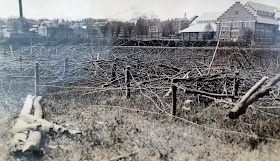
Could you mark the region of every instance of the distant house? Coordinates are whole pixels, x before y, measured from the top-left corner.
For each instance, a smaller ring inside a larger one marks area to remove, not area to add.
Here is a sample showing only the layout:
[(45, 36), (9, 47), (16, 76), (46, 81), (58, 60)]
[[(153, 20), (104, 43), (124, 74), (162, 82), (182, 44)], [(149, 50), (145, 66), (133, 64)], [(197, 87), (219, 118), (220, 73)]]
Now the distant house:
[(11, 38), (34, 38), (39, 37), (39, 35), (35, 33), (31, 32), (16, 32), (9, 28), (8, 26), (4, 25), (0, 27), (0, 37)]
[(49, 21), (43, 21), (38, 28), (38, 33), (42, 36), (54, 38), (75, 38), (74, 30), (71, 28), (62, 26), (58, 26), (55, 22)]
[(29, 30), (29, 32), (34, 33), (38, 33), (38, 29), (39, 25), (32, 25), (32, 26)]
[(222, 14), (219, 12), (208, 12), (210, 13), (205, 13), (202, 15), (198, 17), (195, 17), (193, 21), (188, 28), (181, 30), (180, 33), (182, 33), (183, 40), (194, 41), (202, 41), (214, 39), (214, 37), (216, 32), (216, 28), (217, 18)]
[(162, 30), (160, 26), (149, 26), (148, 33), (148, 35), (152, 38), (158, 38), (162, 37)]
[(276, 44), (276, 36), (278, 29), (279, 25), (277, 21), (274, 16), (277, 8), (270, 6), (262, 4), (252, 2), (248, 2), (244, 5), (239, 2), (237, 2), (234, 4), (217, 19), (217, 37), (222, 41), (250, 42), (253, 44)]
[(6, 25), (2, 25), (1, 27), (0, 25), (0, 37), (6, 37), (4, 36), (7, 31), (8, 27)]
[(45, 21), (43, 22), (42, 22), (38, 28), (38, 33), (42, 36), (46, 36), (47, 38), (48, 34), (48, 30), (47, 29), (51, 27), (57, 27), (57, 24), (55, 22), (49, 21)]

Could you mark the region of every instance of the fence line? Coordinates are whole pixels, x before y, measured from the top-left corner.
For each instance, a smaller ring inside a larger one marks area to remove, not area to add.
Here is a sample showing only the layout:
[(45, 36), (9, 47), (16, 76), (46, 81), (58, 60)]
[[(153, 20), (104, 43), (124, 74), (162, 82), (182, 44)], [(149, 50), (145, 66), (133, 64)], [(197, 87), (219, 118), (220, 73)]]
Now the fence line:
[[(125, 74), (124, 81), (125, 87), (118, 87), (110, 88), (106, 87), (106, 88), (102, 87), (102, 88), (86, 86), (87, 87), (79, 86), (65, 86), (65, 79), (71, 79), (75, 78), (81, 80), (81, 77), (69, 77), (69, 73), (73, 73), (78, 70), (76, 69), (74, 70), (70, 70), (69, 64), (70, 60), (67, 56), (64, 60), (64, 61), (63, 65), (55, 66), (53, 67), (60, 67), (60, 69), (63, 69), (62, 75), (52, 76), (40, 75), (40, 66), (39, 62), (35, 63), (34, 72), (34, 76), (13, 76), (9, 75), (5, 77), (8, 78), (25, 78), (34, 79), (34, 92), (36, 96), (40, 95), (40, 89), (38, 88), (45, 87), (61, 88), (68, 89), (74, 89), (95, 90), (125, 90), (125, 95), (127, 99), (131, 98), (131, 90), (139, 90), (143, 89), (147, 90), (152, 89), (171, 89), (172, 95), (172, 112), (171, 112), (173, 116), (176, 116), (177, 106), (177, 92), (178, 88), (181, 89), (181, 87), (175, 84), (178, 80), (174, 79), (171, 88), (170, 86), (166, 87), (148, 87), (150, 88), (135, 87), (131, 86), (131, 78), (132, 74), (130, 70), (131, 66), (126, 66), (125, 70), (124, 71), (124, 76)], [(232, 91), (233, 96), (237, 96), (238, 85), (238, 75), (236, 74), (234, 78), (233, 93)], [(110, 81), (116, 81), (116, 70), (117, 72), (116, 64), (112, 64), (111, 67), (111, 72), (112, 70)], [(56, 79), (55, 81), (49, 82), (40, 83), (44, 77), (44, 79), (50, 78), (48, 79)], [(225, 94), (220, 96), (224, 97), (231, 97), (231, 95), (230, 95)], [(64, 85), (53, 85), (60, 82)], [(19, 61), (22, 62), (22, 58), (20, 58)], [(185, 79), (183, 79), (179, 81), (185, 81)], [(56, 73), (59, 74), (59, 71)], [(77, 69), (81, 69), (83, 68), (79, 68)], [(96, 77), (96, 73), (94, 74)], [(94, 69), (95, 71), (96, 72), (96, 69)], [(46, 65), (45, 68), (47, 68)], [(188, 93), (188, 91), (185, 92)], [(66, 82), (69, 83), (71, 82)], [(47, 85), (50, 84), (52, 85)]]

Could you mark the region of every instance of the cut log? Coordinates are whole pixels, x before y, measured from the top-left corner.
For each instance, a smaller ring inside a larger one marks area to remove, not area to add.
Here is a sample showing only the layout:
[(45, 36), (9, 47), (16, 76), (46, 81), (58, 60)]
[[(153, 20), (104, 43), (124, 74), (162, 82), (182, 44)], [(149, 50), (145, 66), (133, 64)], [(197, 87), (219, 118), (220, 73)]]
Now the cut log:
[(41, 127), (41, 125), (36, 123), (34, 124), (29, 124), (25, 123), (27, 124), (22, 126), (15, 125), (13, 128), (13, 133), (16, 133), (14, 134), (19, 133), (26, 131), (37, 130), (38, 130), (39, 127)]
[[(34, 101), (34, 103), (32, 95), (28, 95), (25, 101), (24, 106), (14, 127), (13, 128), (14, 135), (14, 139), (12, 143), (13, 147), (13, 150), (18, 151), (27, 152), (42, 152), (40, 148), (40, 145), (42, 136), (41, 132), (49, 132), (52, 130), (58, 133), (64, 133), (72, 135), (81, 134), (81, 132), (80, 131), (70, 130), (59, 125), (50, 122), (46, 120), (42, 119), (43, 115), (43, 111), (39, 101), (43, 98), (40, 96), (36, 97)], [(33, 103), (34, 110), (34, 115), (32, 115), (32, 105)]]
[[(15, 150), (21, 150), (28, 137), (28, 132), (26, 131), (21, 131), (23, 132), (15, 133), (14, 138), (12, 142), (13, 147), (17, 149)], [(17, 127), (26, 126), (27, 124), (27, 123), (19, 119), (18, 119), (15, 125), (15, 127)]]
[(31, 114), (32, 107), (33, 101), (33, 97), (30, 95), (28, 95), (24, 103), (23, 109), (22, 110), (20, 114), (20, 115), (23, 114)]
[(23, 147), (22, 152), (31, 151), (41, 151), (40, 148), (41, 139), (42, 135), (41, 137), (41, 132), (37, 131), (31, 131), (29, 134), (28, 139), (26, 141), (24, 146)]
[[(81, 134), (81, 131), (70, 130), (54, 123), (52, 123), (46, 120), (38, 118), (34, 116), (26, 114), (22, 114), (24, 115), (20, 115), (20, 119), (21, 119), (26, 122), (29, 123), (37, 123), (41, 125), (43, 126), (41, 127), (46, 127), (45, 129), (40, 127), (39, 126), (39, 130), (41, 130), (45, 132), (49, 132), (51, 130), (55, 131), (53, 132), (62, 133), (68, 133), (72, 135), (79, 134)], [(46, 130), (48, 131), (45, 131)]]
[[(14, 133), (14, 138), (12, 142), (12, 146), (14, 147), (16, 151), (18, 150), (22, 150), (23, 147), (28, 137), (28, 132), (26, 130), (18, 132), (15, 132), (15, 129), (13, 129)], [(25, 100), (23, 108), (20, 114), (31, 114), (33, 100), (31, 95), (28, 95)], [(27, 123), (23, 121), (20, 119), (18, 119), (14, 126), (14, 128), (20, 127), (27, 126)]]
[(43, 112), (42, 108), (40, 104), (40, 100), (42, 99), (42, 96), (38, 96), (34, 101), (33, 105), (34, 109), (34, 116), (40, 118), (44, 117), (43, 116)]
[(275, 78), (271, 79), (264, 87), (259, 90), (258, 90), (263, 83), (264, 85), (264, 83), (267, 78), (268, 77), (264, 77), (249, 90), (244, 96), (239, 103), (236, 104), (234, 108), (230, 110), (229, 115), (228, 113), (229, 118), (233, 119), (237, 119), (240, 115), (244, 114), (249, 105), (256, 101), (260, 98), (266, 95), (268, 95), (270, 90), (271, 90), (271, 87), (278, 83), (280, 80), (280, 74), (278, 74)]
[[(30, 131), (28, 138), (25, 143), (22, 150), (23, 152), (30, 151), (42, 151), (40, 150), (41, 136), (41, 132), (31, 130), (33, 131)], [(33, 106), (34, 104), (34, 117), (36, 117), (42, 119), (43, 114), (41, 104), (40, 106), (40, 101), (42, 98), (43, 97), (39, 96), (34, 100)], [(38, 128), (42, 126), (40, 125), (36, 127)], [(37, 128), (36, 130), (38, 130)]]

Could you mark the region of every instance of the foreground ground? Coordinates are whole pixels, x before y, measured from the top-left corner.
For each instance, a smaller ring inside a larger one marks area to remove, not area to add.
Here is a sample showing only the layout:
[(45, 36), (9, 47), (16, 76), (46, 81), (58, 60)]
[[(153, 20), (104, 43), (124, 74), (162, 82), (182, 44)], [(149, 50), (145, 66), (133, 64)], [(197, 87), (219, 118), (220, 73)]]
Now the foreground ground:
[[(191, 94), (186, 94), (180, 89), (177, 94), (178, 98), (177, 119), (162, 114), (171, 114), (171, 97), (164, 97), (170, 86), (170, 82), (151, 81), (148, 85), (142, 82), (146, 79), (134, 79), (136, 75), (150, 80), (150, 76), (158, 78), (169, 78), (190, 76), (194, 78), (203, 74), (207, 77), (207, 70), (202, 66), (200, 71), (196, 66), (202, 63), (209, 64), (210, 56), (203, 60), (201, 56), (191, 61), (185, 52), (193, 52), (170, 49), (166, 51), (162, 50), (136, 50), (132, 49), (125, 52), (121, 49), (114, 52), (113, 59), (119, 61), (116, 72), (120, 84), (108, 88), (102, 87), (104, 83), (109, 82), (112, 70), (109, 61), (99, 65), (101, 69), (96, 74), (89, 72), (92, 68), (84, 69), (87, 56), (92, 56), (89, 60), (93, 57), (91, 48), (65, 46), (60, 51), (60, 56), (54, 48), (49, 49), (45, 48), (18, 50), (13, 58), (9, 55), (2, 59), (2, 63), (0, 77), (0, 160), (55, 160), (59, 161), (96, 160), (220, 160), (278, 160), (280, 149), (280, 133), (279, 86), (274, 88), (270, 95), (253, 104), (238, 120), (230, 120), (226, 116), (232, 105), (239, 100), (223, 99), (211, 99)], [(27, 94), (34, 94), (34, 82), (24, 76), (34, 76), (34, 60), (40, 60), (40, 73), (42, 84), (47, 83), (52, 85), (39, 88), (43, 98), (41, 103), (44, 111), (44, 119), (64, 126), (74, 130), (81, 130), (83, 135), (68, 136), (64, 134), (44, 133), (42, 145), (43, 154), (30, 155), (30, 154), (13, 153), (10, 143), (13, 137), (12, 130)], [(269, 54), (270, 59), (253, 57), (249, 54), (248, 58), (243, 56), (237, 60), (235, 55), (227, 55), (216, 57), (224, 60), (214, 60), (224, 63), (227, 67), (213, 69), (213, 75), (227, 69), (231, 75), (235, 70), (230, 68), (238, 62), (243, 80), (239, 94), (240, 97), (263, 76), (273, 77), (279, 71), (278, 54), (276, 60)], [(231, 92), (231, 83), (226, 81), (228, 76), (221, 75), (222, 81), (211, 80), (201, 81), (199, 85), (195, 80), (183, 85), (196, 89), (200, 87), (211, 89), (216, 93)], [(62, 82), (64, 57), (63, 55), (70, 57), (70, 73), (74, 73), (73, 77), (83, 78), (81, 74), (87, 75), (86, 84), (73, 80), (74, 84), (68, 79), (69, 84)], [(133, 86), (131, 99), (125, 99), (124, 69), (128, 65), (132, 66)], [(246, 68), (246, 63), (251, 67), (253, 63), (248, 62), (249, 57), (257, 66), (259, 62), (260, 69), (250, 70)], [(43, 81), (43, 76), (60, 76), (54, 83), (47, 79)], [(189, 99), (193, 100), (193, 104), (183, 109), (183, 103)], [(19, 56), (23, 56), (23, 63), (18, 66)], [(22, 76), (27, 79), (17, 78), (12, 76)], [(71, 47), (73, 56), (68, 54)], [(138, 87), (140, 81), (144, 85)], [(150, 87), (158, 87), (153, 91)], [(134, 67), (135, 62), (140, 66)], [(169, 65), (173, 58), (173, 65)], [(178, 76), (177, 70), (181, 71)], [(163, 106), (161, 101), (166, 102)], [(85, 57), (81, 58), (84, 52)], [(164, 84), (166, 88), (161, 88)]]
[[(82, 130), (83, 134), (70, 137), (62, 134), (49, 133), (44, 135), (44, 140), (42, 144), (44, 151), (44, 155), (31, 155), (21, 156), (14, 154), (9, 154), (9, 142), (12, 136), (11, 130), (15, 120), (16, 113), (8, 115), (3, 108), (1, 111), (1, 118), (5, 118), (1, 122), (1, 147), (0, 156), (1, 160), (14, 160), (18, 159), (27, 160), (58, 160), (56, 161), (69, 160), (73, 161), (82, 160), (173, 160), (270, 160), (278, 160), (280, 146), (279, 142), (269, 142), (261, 143), (253, 149), (248, 142), (248, 138), (244, 138), (243, 142), (236, 142), (230, 143), (224, 140), (224, 134), (211, 130), (206, 130), (190, 124), (153, 113), (138, 112), (124, 107), (103, 105), (101, 104), (121, 104), (120, 100), (132, 105), (141, 100), (131, 100), (128, 102), (113, 96), (109, 99), (105, 100), (96, 100), (86, 99), (81, 102), (81, 97), (71, 96), (67, 95), (68, 99), (54, 95), (48, 94), (42, 102), (46, 119), (76, 130)], [(236, 138), (241, 136), (237, 135), (232, 137)]]

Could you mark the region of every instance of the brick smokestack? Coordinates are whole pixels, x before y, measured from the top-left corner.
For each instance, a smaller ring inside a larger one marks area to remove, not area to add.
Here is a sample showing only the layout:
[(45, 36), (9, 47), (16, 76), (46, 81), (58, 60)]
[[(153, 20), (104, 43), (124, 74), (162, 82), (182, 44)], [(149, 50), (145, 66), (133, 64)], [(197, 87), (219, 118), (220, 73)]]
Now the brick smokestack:
[(22, 0), (19, 0), (19, 8), (20, 18), (23, 18), (23, 14), (22, 5)]

